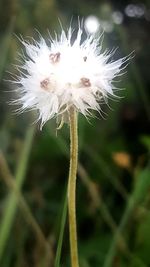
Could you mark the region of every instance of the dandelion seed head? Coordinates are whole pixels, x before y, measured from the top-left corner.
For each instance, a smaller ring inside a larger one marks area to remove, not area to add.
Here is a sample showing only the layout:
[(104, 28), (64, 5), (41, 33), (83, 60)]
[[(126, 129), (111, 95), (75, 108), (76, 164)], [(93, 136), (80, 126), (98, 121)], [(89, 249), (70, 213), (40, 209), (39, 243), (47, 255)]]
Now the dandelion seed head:
[(72, 31), (71, 26), (67, 32), (63, 31), (54, 41), (51, 37), (47, 43), (41, 36), (39, 42), (35, 41), (31, 43), (22, 39), (21, 41), (25, 49), (26, 55), (22, 57), (22, 63), (19, 67), (20, 73), (16, 82), (18, 89), (19, 98), (12, 102), (20, 105), (20, 111), (31, 109), (38, 110), (38, 119), (41, 123), (41, 127), (50, 119), (54, 117), (64, 116), (65, 117), (70, 107), (75, 107), (77, 111), (86, 116), (90, 115), (92, 110), (101, 111), (101, 101), (106, 99), (110, 96), (115, 96), (115, 87), (113, 84), (114, 78), (119, 75), (124, 68), (124, 64), (128, 63), (129, 57), (122, 58), (115, 61), (111, 60), (113, 53), (106, 51), (102, 52), (101, 35), (97, 37), (93, 34), (87, 34), (86, 39), (82, 42), (83, 31), (79, 25), (79, 27), (76, 38), (72, 43)]

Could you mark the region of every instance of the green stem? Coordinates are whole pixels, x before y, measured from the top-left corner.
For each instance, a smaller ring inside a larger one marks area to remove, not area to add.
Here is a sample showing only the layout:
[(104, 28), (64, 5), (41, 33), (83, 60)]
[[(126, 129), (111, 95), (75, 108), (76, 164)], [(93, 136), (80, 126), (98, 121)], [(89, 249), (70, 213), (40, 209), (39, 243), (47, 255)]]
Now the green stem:
[(69, 226), (70, 240), (71, 260), (71, 266), (74, 267), (79, 267), (78, 258), (77, 239), (76, 220), (76, 176), (77, 172), (78, 152), (78, 141), (77, 122), (77, 114), (74, 108), (69, 109), (70, 129), (70, 167), (69, 172), (68, 191), (68, 201), (69, 221)]

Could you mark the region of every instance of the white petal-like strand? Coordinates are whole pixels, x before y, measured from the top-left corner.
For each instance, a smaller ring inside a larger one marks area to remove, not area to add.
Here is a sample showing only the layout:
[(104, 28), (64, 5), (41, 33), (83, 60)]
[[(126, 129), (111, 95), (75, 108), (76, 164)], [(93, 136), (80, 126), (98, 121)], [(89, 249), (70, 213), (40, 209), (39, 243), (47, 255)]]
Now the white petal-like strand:
[(74, 106), (77, 110), (79, 112), (86, 116), (91, 114), (91, 110), (95, 110), (100, 111), (102, 100), (106, 100), (109, 95), (114, 96), (114, 92), (115, 88), (112, 83), (114, 79), (124, 68), (129, 59), (129, 57), (122, 58), (116, 61), (112, 61), (111, 58), (114, 52), (102, 52), (101, 36), (97, 37), (93, 34), (87, 35), (85, 40), (82, 42), (83, 31), (79, 25), (79, 27), (76, 38), (73, 42), (72, 30), (71, 26), (66, 34), (63, 29), (60, 36), (56, 36), (55, 41), (51, 38), (49, 39), (47, 44), (41, 36), (39, 42), (33, 41), (31, 45), (28, 41), (22, 40), (21, 41), (25, 48), (26, 56), (22, 55), (22, 65), (19, 66), (20, 74), (15, 82), (18, 87), (18, 92), (19, 96), (17, 100), (12, 102), (21, 105), (20, 110), (34, 109), (38, 110), (39, 115), (37, 119), (41, 121), (41, 128), (45, 123), (45, 122), (54, 117), (66, 116), (66, 113), (70, 106)]

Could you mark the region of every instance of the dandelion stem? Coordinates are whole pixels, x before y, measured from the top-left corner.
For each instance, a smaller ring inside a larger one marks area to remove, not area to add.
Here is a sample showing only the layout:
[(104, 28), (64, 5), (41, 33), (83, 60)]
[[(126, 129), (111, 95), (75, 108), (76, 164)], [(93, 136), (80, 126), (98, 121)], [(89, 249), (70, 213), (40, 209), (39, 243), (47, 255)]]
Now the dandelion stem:
[(68, 191), (68, 201), (69, 221), (69, 228), (70, 240), (71, 260), (71, 266), (74, 267), (79, 267), (78, 258), (77, 240), (76, 213), (76, 176), (77, 172), (78, 152), (78, 141), (77, 122), (77, 113), (74, 108), (70, 108), (69, 112), (70, 124), (70, 167), (69, 172)]

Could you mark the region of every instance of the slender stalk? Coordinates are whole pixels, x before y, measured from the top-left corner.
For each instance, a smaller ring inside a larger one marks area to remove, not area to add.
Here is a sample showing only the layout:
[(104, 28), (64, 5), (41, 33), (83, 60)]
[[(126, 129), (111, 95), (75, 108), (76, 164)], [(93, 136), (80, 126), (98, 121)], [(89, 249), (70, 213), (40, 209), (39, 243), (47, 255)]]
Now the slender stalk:
[(78, 152), (78, 141), (77, 122), (77, 114), (74, 108), (69, 109), (70, 129), (70, 167), (69, 172), (68, 191), (68, 201), (69, 221), (69, 228), (70, 240), (71, 260), (71, 266), (74, 267), (79, 267), (78, 258), (77, 240), (76, 213), (76, 176), (77, 172)]

